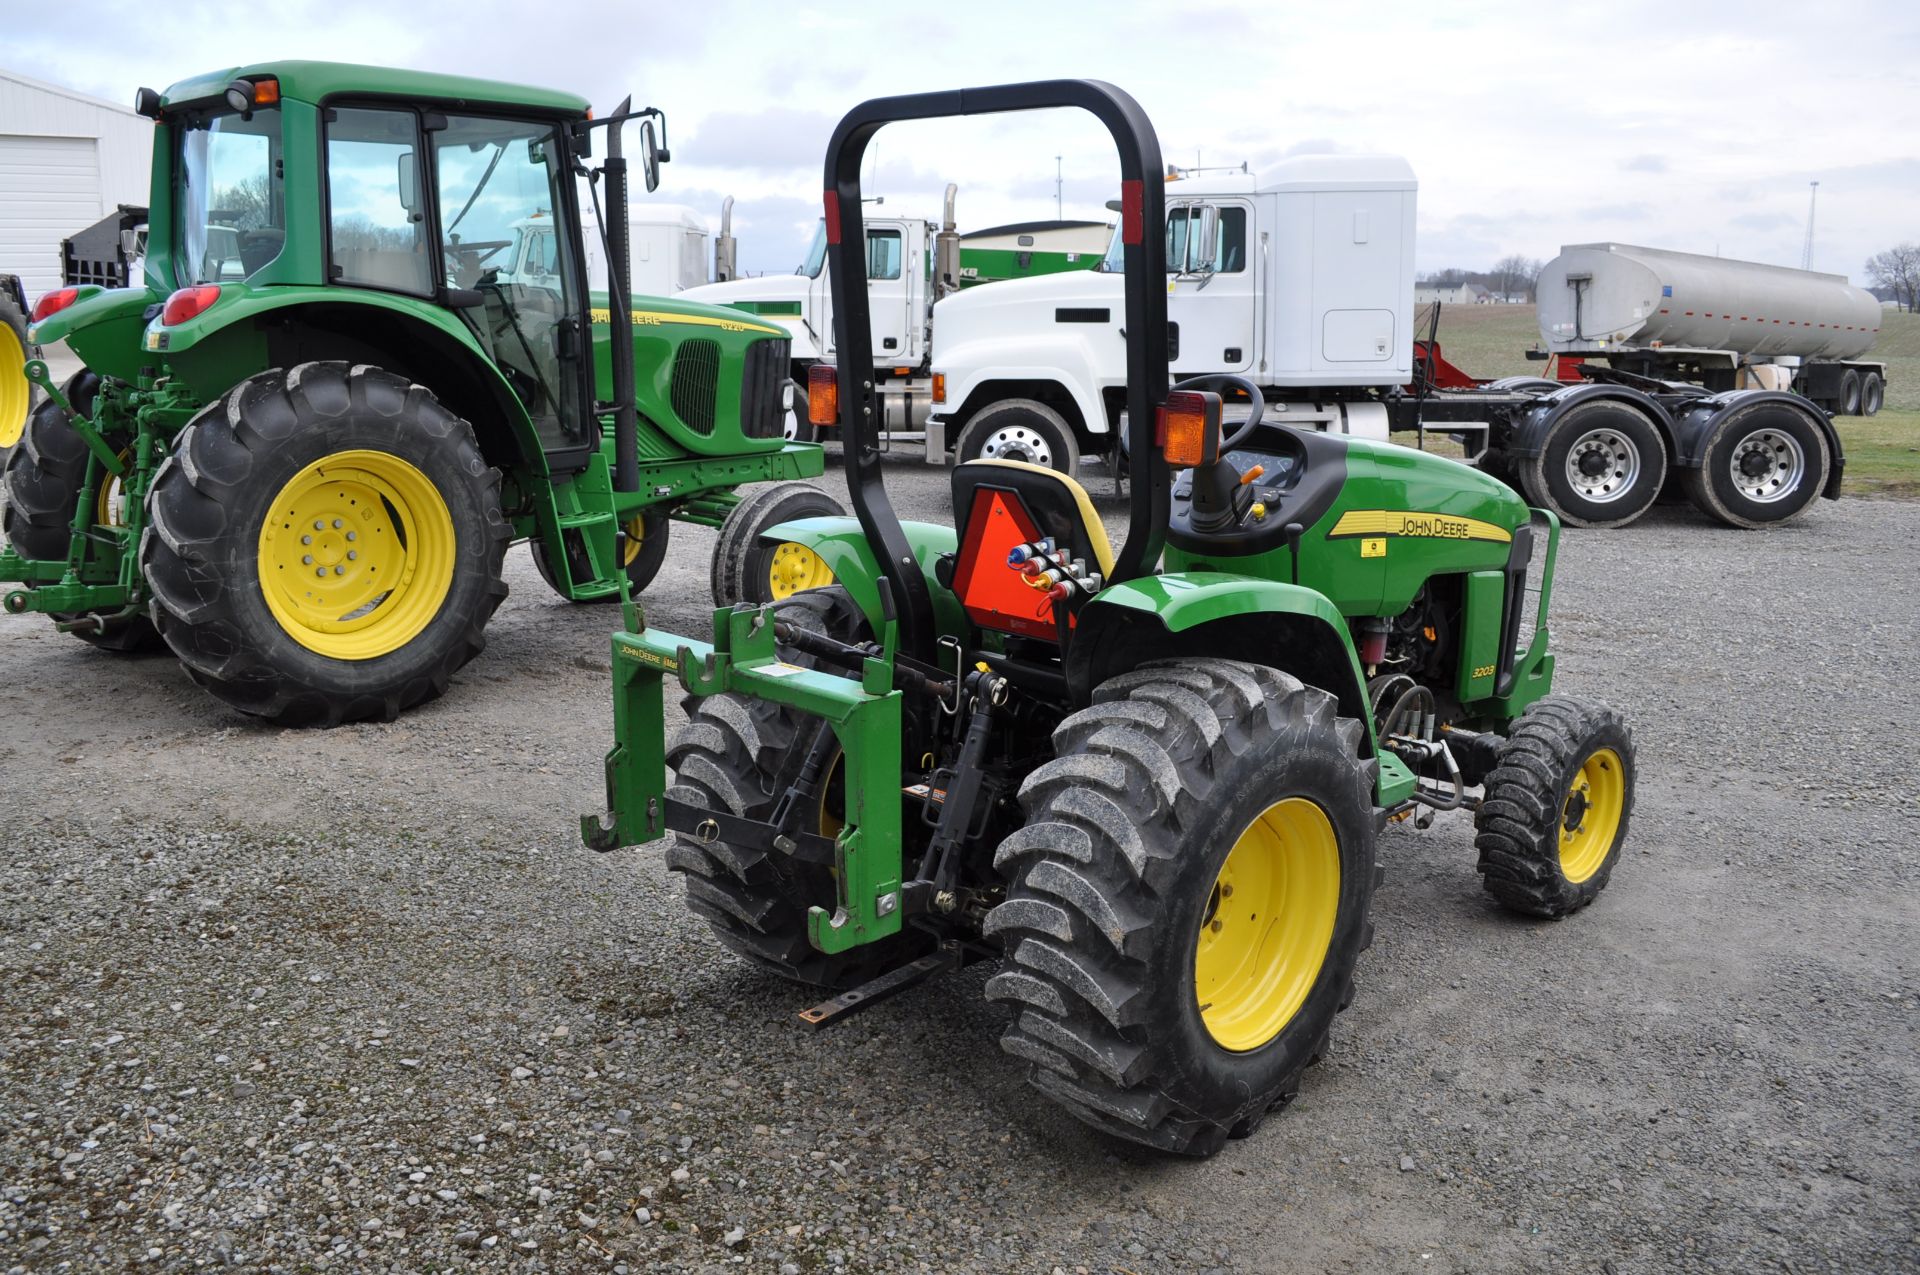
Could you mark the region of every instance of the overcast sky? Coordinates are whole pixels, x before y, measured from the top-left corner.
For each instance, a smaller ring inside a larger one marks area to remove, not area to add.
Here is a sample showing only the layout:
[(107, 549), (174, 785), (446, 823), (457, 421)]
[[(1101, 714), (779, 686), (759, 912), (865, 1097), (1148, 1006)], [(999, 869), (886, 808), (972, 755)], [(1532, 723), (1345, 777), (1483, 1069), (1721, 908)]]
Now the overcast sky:
[[(68, 0), (15, 7), (1, 61), (19, 71), (112, 99), (225, 66), (288, 57), (374, 62), (572, 88), (607, 110), (625, 93), (667, 110), (673, 154), (657, 198), (692, 205), (716, 222), (721, 196), (734, 195), (743, 270), (787, 271), (799, 261), (818, 215), (823, 145), (835, 119), (859, 99), (893, 93), (1060, 76), (1103, 77), (1134, 93), (1153, 119), (1170, 162), (1261, 165), (1299, 151), (1393, 152), (1409, 158), (1420, 181), (1418, 269), (1483, 268), (1510, 251), (1550, 258), (1561, 244), (1609, 239), (1798, 266), (1812, 180), (1820, 181), (1813, 267), (1862, 278), (1867, 255), (1920, 233), (1920, 5), (1908, 0), (1558, 5), (1380, 0), (1371, 4), (965, 3), (892, 6), (628, 2), (589, 6), (488, 4), (480, 0), (281, 0), (272, 6)], [(944, 183), (959, 182), (961, 229), (1053, 215), (1058, 155), (1065, 215), (1104, 219), (1118, 180), (1111, 144), (1089, 117), (1052, 113), (888, 128), (881, 134), (866, 185), (893, 214), (935, 217)]]

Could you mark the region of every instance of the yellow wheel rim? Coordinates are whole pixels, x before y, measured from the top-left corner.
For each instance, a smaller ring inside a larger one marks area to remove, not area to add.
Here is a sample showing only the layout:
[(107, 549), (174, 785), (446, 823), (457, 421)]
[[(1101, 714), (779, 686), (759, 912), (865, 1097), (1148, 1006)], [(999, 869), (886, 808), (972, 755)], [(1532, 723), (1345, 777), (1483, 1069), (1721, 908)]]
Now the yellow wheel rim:
[[(121, 476), (103, 472), (96, 496), (95, 509), (95, 524), (100, 527), (123, 528), (127, 525), (125, 514), (125, 490)], [(117, 458), (125, 468), (131, 465), (132, 449), (121, 450)]]
[(1562, 873), (1569, 882), (1578, 884), (1594, 876), (1614, 848), (1625, 803), (1625, 774), (1622, 760), (1614, 749), (1600, 749), (1589, 755), (1574, 778), (1563, 802), (1559, 853)]
[(12, 326), (0, 323), (0, 447), (11, 447), (20, 440), (31, 402), (32, 384), (25, 377), (26, 350)]
[(624, 529), (626, 533), (622, 563), (623, 567), (629, 566), (639, 557), (645, 536), (645, 520), (641, 517), (635, 517), (626, 523)]
[(456, 555), (455, 529), (446, 502), (430, 479), (406, 460), (379, 450), (353, 450), (333, 454), (302, 469), (278, 492), (259, 537), (258, 564), (262, 593), (273, 616), (295, 641), (321, 655), (344, 660), (370, 660), (401, 648), (420, 634), (439, 612), (451, 589)]
[(1203, 1022), (1217, 1045), (1240, 1053), (1259, 1048), (1276, 1037), (1300, 1009), (1319, 976), (1333, 933), (1339, 907), (1340, 863), (1338, 840), (1324, 811), (1308, 799), (1295, 797), (1270, 805), (1242, 832), (1225, 860), (1207, 902), (1196, 945), (1195, 988)]
[(824, 560), (808, 547), (794, 542), (783, 542), (775, 548), (769, 567), (768, 580), (770, 597), (775, 600), (783, 599), (801, 591), (833, 584), (834, 576)]

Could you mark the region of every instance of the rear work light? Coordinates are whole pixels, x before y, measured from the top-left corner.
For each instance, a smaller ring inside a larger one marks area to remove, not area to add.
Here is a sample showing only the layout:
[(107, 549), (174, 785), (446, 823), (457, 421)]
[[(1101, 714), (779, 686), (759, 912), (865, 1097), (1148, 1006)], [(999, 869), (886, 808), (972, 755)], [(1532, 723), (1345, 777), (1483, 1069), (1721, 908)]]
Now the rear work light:
[(1219, 439), (1220, 397), (1212, 392), (1178, 391), (1168, 395), (1160, 411), (1161, 449), (1168, 464), (1177, 467), (1195, 467), (1211, 463), (1217, 456)]
[(839, 417), (837, 370), (833, 365), (815, 364), (808, 371), (808, 412), (809, 422), (816, 427), (837, 425)]
[(67, 308), (77, 300), (78, 288), (66, 287), (51, 291), (40, 297), (33, 309), (31, 317), (32, 321), (37, 322)]
[(163, 326), (174, 326), (195, 318), (214, 304), (219, 298), (221, 289), (218, 285), (200, 285), (177, 290), (169, 296), (163, 307), (160, 319)]

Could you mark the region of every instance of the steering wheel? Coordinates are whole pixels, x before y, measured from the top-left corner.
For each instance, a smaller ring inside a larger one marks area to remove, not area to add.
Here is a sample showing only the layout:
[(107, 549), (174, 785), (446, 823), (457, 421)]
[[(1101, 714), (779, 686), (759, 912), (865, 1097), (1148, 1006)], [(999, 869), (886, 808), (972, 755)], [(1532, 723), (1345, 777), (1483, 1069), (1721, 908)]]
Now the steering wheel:
[(1251, 403), (1251, 410), (1245, 423), (1231, 435), (1223, 438), (1218, 447), (1218, 454), (1223, 456), (1231, 450), (1248, 440), (1263, 419), (1266, 405), (1261, 389), (1251, 380), (1243, 376), (1222, 373), (1191, 377), (1173, 384), (1169, 391), (1200, 390), (1223, 384), (1230, 385), (1247, 393)]

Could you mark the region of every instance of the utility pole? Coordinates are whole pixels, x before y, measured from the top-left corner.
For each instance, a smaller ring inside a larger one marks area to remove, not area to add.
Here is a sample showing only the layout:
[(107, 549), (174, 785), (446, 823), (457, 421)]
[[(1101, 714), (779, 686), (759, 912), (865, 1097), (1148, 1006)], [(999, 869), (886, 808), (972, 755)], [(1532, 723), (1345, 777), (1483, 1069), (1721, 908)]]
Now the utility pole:
[(1056, 155), (1056, 220), (1060, 220), (1062, 216), (1062, 195), (1063, 181), (1062, 156)]
[(1811, 270), (1814, 239), (1818, 181), (1813, 179), (1810, 183), (1810, 198), (1801, 266), (1803, 270)]

